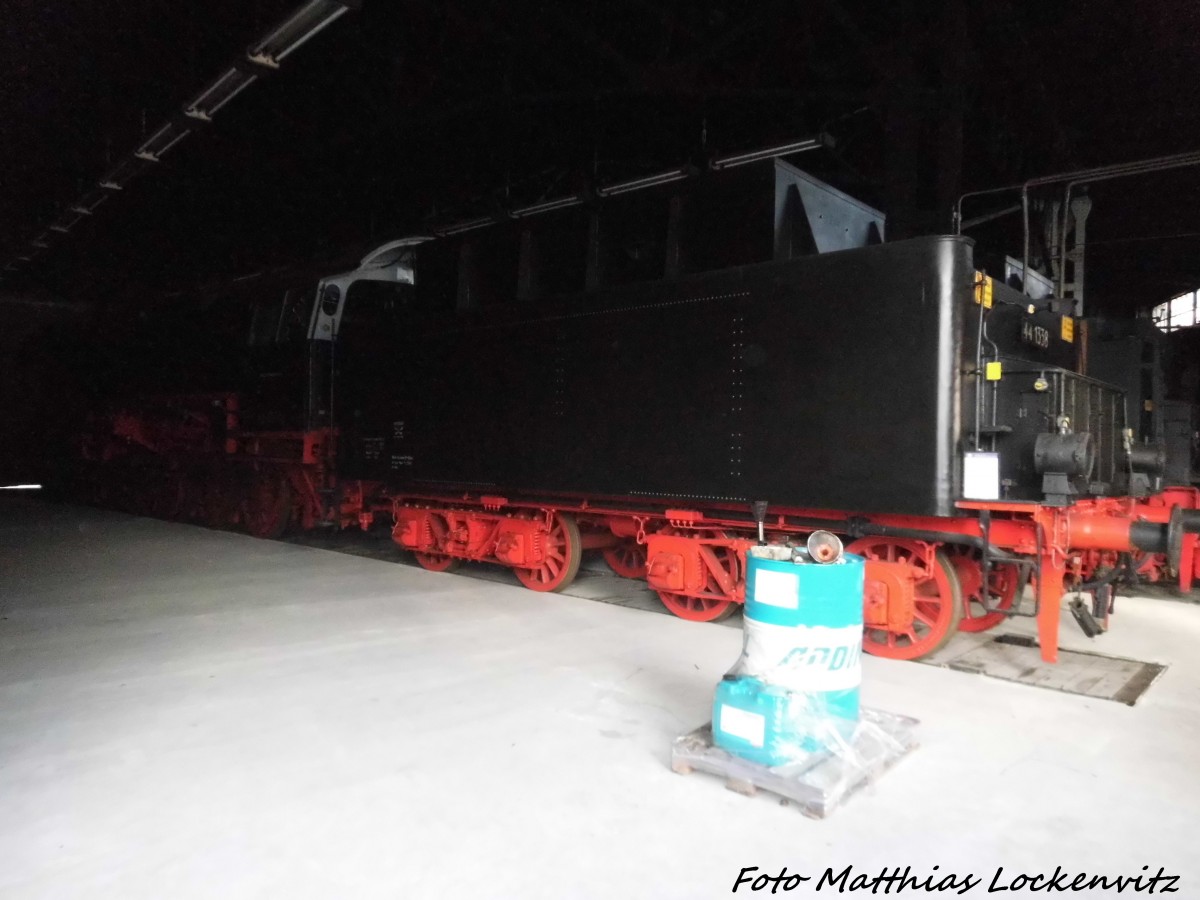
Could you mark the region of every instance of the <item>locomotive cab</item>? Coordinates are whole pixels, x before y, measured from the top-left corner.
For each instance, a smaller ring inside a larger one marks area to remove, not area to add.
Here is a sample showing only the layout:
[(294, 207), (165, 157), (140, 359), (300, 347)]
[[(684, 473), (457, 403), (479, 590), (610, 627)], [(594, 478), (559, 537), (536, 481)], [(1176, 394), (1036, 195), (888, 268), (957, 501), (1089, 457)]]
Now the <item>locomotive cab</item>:
[[(377, 461), (382, 451), (381, 440), (363, 431), (364, 419), (378, 418), (371, 401), (376, 392), (369, 389), (373, 379), (379, 378), (381, 362), (391, 358), (390, 347), (395, 346), (397, 328), (411, 309), (414, 283), (415, 248), (428, 238), (412, 237), (386, 243), (365, 257), (356, 269), (323, 278), (318, 285), (308, 330), (309, 346), (307, 401), (307, 430), (331, 429), (343, 435), (336, 448), (345, 473), (362, 478), (363, 463)], [(346, 382), (352, 390), (339, 389)], [(350, 350), (339, 349), (339, 342)]]
[(1008, 285), (978, 274), (973, 307), (966, 317), (969, 375), (964, 406), (965, 451), (970, 464), (994, 456), (992, 480), (974, 480), (968, 499), (1040, 501), (1062, 506), (1076, 497), (1130, 495), (1139, 484), (1144, 492), (1150, 482), (1132, 478), (1135, 471), (1149, 472), (1154, 464), (1148, 455), (1135, 455), (1127, 417), (1125, 395), (1119, 387), (1079, 374), (1080, 346), (1086, 339), (1086, 330), (1070, 316), (1056, 314)]

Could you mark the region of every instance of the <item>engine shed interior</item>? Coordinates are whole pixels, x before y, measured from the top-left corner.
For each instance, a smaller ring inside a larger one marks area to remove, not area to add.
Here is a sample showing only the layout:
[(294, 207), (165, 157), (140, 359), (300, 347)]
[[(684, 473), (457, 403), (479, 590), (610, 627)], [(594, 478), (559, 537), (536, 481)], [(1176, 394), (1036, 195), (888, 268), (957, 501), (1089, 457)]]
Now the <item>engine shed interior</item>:
[(743, 893), (1196, 894), (1200, 871), (1191, 836), (1200, 790), (1193, 761), (1200, 695), (1200, 272), (1194, 251), (1200, 195), (1200, 51), (1191, 7), (1112, 0), (932, 4), (661, 2), (286, 0), (163, 8), (138, 3), (13, 4), (0, 41), (0, 311), (0, 809), (0, 897), (704, 898)]

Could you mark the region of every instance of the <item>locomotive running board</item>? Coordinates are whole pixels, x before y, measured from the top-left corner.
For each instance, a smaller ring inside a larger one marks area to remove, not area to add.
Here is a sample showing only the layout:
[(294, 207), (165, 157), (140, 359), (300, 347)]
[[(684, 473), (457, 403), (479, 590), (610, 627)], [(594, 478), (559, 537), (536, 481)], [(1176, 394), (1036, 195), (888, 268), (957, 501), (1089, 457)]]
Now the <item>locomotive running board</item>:
[(1166, 665), (1084, 651), (1077, 651), (1060, 648), (1058, 663), (1049, 664), (1042, 661), (1038, 644), (1032, 637), (1010, 634), (979, 638), (972, 648), (967, 642), (970, 636), (961, 633), (949, 647), (919, 662), (958, 671), (972, 673), (1035, 687), (1112, 701), (1133, 706), (1166, 669)]

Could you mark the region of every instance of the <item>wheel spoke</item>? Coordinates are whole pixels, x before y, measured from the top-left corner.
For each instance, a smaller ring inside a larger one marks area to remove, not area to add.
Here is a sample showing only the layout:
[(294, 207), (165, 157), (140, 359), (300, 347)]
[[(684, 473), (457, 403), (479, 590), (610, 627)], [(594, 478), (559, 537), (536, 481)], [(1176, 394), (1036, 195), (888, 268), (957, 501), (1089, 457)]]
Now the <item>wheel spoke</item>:
[(692, 621), (707, 622), (719, 621), (728, 617), (737, 609), (736, 601), (694, 597), (661, 591), (657, 593), (666, 608), (677, 617)]
[(616, 574), (626, 578), (637, 579), (645, 578), (646, 572), (645, 548), (630, 539), (623, 539), (618, 543), (603, 550), (603, 555), (606, 562)]

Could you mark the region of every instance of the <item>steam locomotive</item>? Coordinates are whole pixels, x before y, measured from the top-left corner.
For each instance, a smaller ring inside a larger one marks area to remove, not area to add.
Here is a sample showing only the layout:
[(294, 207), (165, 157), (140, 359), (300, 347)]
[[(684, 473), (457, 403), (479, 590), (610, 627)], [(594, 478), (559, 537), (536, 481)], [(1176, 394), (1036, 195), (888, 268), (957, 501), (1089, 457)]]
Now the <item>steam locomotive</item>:
[(121, 404), (95, 422), (83, 456), (97, 464), (84, 481), (135, 508), (275, 535), (290, 527), (365, 527), (390, 515), (394, 540), (427, 568), (447, 572), (465, 559), (506, 565), (530, 589), (561, 590), (575, 578), (583, 552), (600, 549), (618, 574), (645, 579), (674, 614), (702, 622), (728, 616), (745, 597), (745, 549), (757, 542), (795, 542), (818, 528), (840, 533), (867, 562), (864, 647), (877, 655), (913, 659), (938, 650), (957, 630), (984, 631), (1012, 616), (1035, 616), (1043, 657), (1055, 660), (1064, 591), (1088, 592), (1092, 602), (1072, 601), (1071, 611), (1089, 634), (1106, 628), (1115, 586), (1135, 556), (1162, 559), (1188, 589), (1197, 572), (1198, 493), (1193, 487), (1163, 485), (1163, 453), (1137, 439), (1122, 390), (1080, 372), (1085, 327), (977, 268), (970, 239), (941, 235), (888, 243), (882, 214), (774, 156), (719, 160), (702, 175), (681, 169), (386, 243), (344, 272), (322, 278), (310, 309), (295, 291), (256, 308), (255, 333), (307, 321), (303, 340), (257, 342), (272, 364), (248, 367), (240, 385)]

